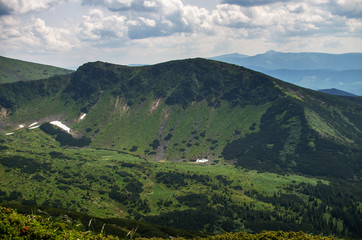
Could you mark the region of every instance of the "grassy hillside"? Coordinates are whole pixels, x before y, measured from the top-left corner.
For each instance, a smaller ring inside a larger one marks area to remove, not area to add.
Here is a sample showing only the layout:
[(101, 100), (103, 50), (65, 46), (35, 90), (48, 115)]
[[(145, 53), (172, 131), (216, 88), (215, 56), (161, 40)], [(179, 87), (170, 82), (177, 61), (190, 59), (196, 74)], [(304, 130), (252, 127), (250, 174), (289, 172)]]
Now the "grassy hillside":
[(19, 81), (23, 81), (43, 79), (51, 77), (57, 75), (61, 75), (68, 74), (74, 71), (65, 69), (52, 66), (23, 61), (4, 57), (0, 56), (0, 83), (7, 83)]
[[(83, 136), (92, 140), (89, 146), (126, 152), (148, 159), (158, 160), (189, 161), (206, 158), (213, 162), (227, 161), (246, 168), (277, 172), (294, 172), (319, 176), (330, 176), (342, 178), (359, 178), (362, 161), (362, 106), (341, 98), (301, 88), (244, 68), (233, 65), (202, 59), (190, 59), (164, 63), (151, 66), (135, 67), (122, 66), (99, 62), (85, 64), (71, 75), (44, 80), (13, 84), (4, 84), (0, 90), (0, 103), (2, 107), (2, 128), (11, 131), (19, 125), (56, 120), (63, 121), (72, 128), (72, 134), (79, 137)], [(87, 114), (84, 119), (79, 119), (83, 114)]]

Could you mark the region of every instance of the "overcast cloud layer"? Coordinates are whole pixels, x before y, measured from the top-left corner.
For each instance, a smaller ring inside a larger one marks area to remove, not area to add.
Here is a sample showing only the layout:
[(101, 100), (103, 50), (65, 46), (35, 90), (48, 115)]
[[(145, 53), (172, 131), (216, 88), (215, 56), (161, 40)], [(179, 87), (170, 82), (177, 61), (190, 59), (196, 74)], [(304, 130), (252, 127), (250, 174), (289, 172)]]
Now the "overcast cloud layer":
[(193, 1), (171, 0), (0, 0), (0, 55), (65, 67), (76, 66), (88, 61), (100, 60), (122, 64), (141, 63), (154, 63), (174, 59), (202, 56), (206, 57), (235, 52), (251, 55), (271, 50), (294, 52), (307, 51), (336, 53), (353, 52), (362, 52), (362, 0), (235, 0), (201, 1), (196, 5), (192, 5)]

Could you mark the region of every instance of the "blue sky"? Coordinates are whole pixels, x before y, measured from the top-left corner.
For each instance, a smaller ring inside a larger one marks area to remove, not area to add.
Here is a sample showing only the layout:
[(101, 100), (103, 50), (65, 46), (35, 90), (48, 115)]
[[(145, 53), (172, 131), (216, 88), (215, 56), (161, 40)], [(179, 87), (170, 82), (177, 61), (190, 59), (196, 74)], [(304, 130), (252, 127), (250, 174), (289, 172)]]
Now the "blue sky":
[(64, 67), (76, 67), (86, 62), (100, 60), (120, 64), (151, 64), (176, 59), (199, 57), (208, 57), (237, 52), (242, 54), (253, 55), (271, 50), (286, 52), (320, 52), (333, 53), (362, 52), (362, 0), (213, 0), (201, 0), (197, 1), (187, 0), (0, 0), (0, 55), (20, 59)]

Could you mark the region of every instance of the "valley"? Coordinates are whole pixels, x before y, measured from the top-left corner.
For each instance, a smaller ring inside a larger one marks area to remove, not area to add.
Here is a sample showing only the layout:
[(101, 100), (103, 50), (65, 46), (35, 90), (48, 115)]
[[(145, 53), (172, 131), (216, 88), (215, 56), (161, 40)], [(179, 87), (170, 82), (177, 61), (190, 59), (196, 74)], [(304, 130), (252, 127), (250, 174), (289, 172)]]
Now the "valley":
[[(346, 193), (341, 196), (341, 188), (348, 182), (322, 179), (291, 174), (279, 174), (236, 168), (228, 164), (180, 162), (155, 162), (115, 151), (87, 148), (64, 148), (52, 137), (38, 128), (33, 130), (21, 129), (12, 135), (1, 138), (1, 201), (9, 203), (30, 206), (36, 205), (85, 213), (91, 216), (105, 218), (126, 218), (191, 230), (200, 230), (212, 233), (232, 232), (245, 230), (254, 231), (279, 229), (333, 234), (337, 232), (342, 233), (353, 226), (346, 225), (346, 222), (357, 220), (360, 213), (358, 201)], [(341, 201), (350, 201), (340, 216), (334, 210)], [(349, 182), (351, 192), (358, 191), (352, 187), (358, 183)]]

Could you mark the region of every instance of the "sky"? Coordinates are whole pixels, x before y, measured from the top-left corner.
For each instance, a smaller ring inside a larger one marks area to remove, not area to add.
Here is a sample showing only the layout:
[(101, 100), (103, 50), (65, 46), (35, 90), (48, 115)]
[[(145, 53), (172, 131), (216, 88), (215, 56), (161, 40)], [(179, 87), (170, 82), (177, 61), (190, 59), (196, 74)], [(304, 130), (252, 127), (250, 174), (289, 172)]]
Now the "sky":
[(30, 0), (0, 0), (0, 55), (18, 59), (68, 68), (75, 68), (89, 61), (102, 61), (125, 65), (134, 64), (152, 64), (177, 59), (200, 57), (210, 57), (232, 53), (251, 55), (259, 54), (271, 50), (283, 52), (314, 52), (335, 53), (362, 52), (362, 0), (31, 0)]

